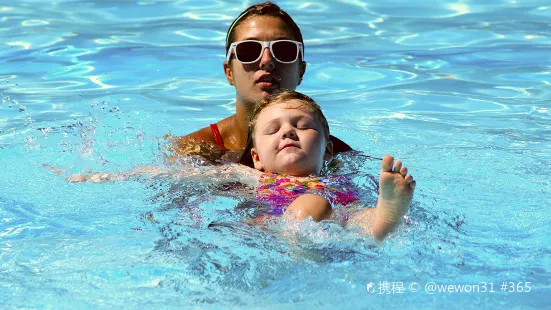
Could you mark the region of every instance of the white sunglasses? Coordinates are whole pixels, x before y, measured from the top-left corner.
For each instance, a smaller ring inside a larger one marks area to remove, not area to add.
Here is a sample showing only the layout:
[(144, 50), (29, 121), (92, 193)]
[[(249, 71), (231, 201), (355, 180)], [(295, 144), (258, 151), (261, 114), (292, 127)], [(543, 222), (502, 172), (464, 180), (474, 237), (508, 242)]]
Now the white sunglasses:
[(288, 64), (297, 61), (299, 54), (304, 55), (303, 46), (301, 42), (290, 40), (260, 41), (253, 40), (245, 40), (243, 41), (235, 42), (230, 45), (226, 57), (226, 61), (230, 60), (233, 50), (235, 50), (236, 59), (243, 64), (249, 64), (259, 61), (265, 48), (269, 48), (272, 57), (281, 63)]

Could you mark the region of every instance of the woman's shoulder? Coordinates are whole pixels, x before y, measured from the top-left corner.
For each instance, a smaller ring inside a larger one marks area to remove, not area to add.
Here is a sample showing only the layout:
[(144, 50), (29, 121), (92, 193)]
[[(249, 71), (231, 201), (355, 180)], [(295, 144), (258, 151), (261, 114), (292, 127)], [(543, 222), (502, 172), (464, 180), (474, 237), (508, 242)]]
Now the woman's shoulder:
[(171, 136), (172, 140), (176, 142), (185, 142), (189, 140), (197, 140), (206, 142), (210, 142), (214, 143), (215, 139), (213, 135), (213, 130), (211, 125), (215, 125), (223, 136), (231, 131), (232, 125), (231, 125), (234, 121), (236, 115), (233, 115), (228, 117), (196, 131), (183, 136)]
[(187, 143), (192, 142), (201, 141), (214, 143), (214, 138), (211, 131), (210, 126), (199, 129), (196, 131), (183, 136), (178, 136), (166, 135), (165, 138), (169, 138), (172, 142), (178, 145), (189, 144)]
[(163, 137), (165, 139), (167, 150), (175, 156), (179, 157), (181, 156), (198, 155), (208, 159), (215, 159), (219, 158), (224, 154), (224, 150), (217, 146), (210, 127), (206, 127), (192, 133), (182, 136), (175, 136), (168, 134)]
[[(216, 152), (209, 151), (204, 154), (216, 153), (216, 158), (222, 155), (224, 149), (228, 149), (229, 144), (225, 141), (231, 141), (231, 126), (230, 124), (234, 115), (188, 134), (183, 136), (164, 135), (164, 137), (169, 143), (174, 151), (178, 154), (185, 155), (190, 155), (190, 149), (192, 154), (197, 153), (203, 153), (206, 149), (215, 148)], [(219, 133), (222, 138), (222, 143), (224, 143), (223, 149), (218, 142), (216, 137), (215, 130)], [(194, 149), (201, 149), (201, 152), (195, 152)], [(206, 156), (209, 158), (212, 156)]]
[(235, 151), (241, 152), (245, 146), (243, 142), (246, 142), (247, 137), (240, 137), (240, 133), (238, 129), (238, 124), (237, 118), (235, 114), (234, 114), (216, 123), (217, 128), (222, 138), (225, 148), (230, 150)]

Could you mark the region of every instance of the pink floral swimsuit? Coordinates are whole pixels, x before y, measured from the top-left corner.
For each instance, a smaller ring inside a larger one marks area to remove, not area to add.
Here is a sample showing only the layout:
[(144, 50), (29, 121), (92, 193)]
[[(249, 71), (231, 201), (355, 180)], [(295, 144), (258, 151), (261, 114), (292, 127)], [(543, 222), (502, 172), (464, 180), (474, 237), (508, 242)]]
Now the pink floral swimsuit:
[(301, 195), (307, 193), (317, 194), (327, 199), (334, 207), (337, 205), (346, 206), (352, 202), (359, 201), (358, 193), (350, 179), (344, 176), (336, 176), (304, 177), (300, 178), (272, 173), (263, 173), (259, 180), (259, 186), (256, 194), (258, 201), (270, 207), (270, 214), (276, 215), (281, 214), (285, 211), (288, 205)]

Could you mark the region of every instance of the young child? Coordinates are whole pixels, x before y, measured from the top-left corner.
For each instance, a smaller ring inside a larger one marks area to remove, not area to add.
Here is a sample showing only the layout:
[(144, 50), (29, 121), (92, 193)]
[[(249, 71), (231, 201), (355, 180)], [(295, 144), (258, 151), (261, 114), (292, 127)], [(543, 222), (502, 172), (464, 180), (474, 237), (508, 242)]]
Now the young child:
[[(333, 206), (343, 206), (360, 203), (352, 183), (344, 176), (323, 175), (324, 162), (332, 160), (332, 143), (330, 139), (328, 124), (320, 108), (310, 97), (294, 91), (282, 91), (261, 99), (251, 115), (249, 127), (249, 142), (250, 154), (257, 173), (252, 175), (252, 179), (259, 182), (256, 192), (256, 198), (263, 204), (268, 206), (272, 215), (283, 214), (291, 219), (302, 220), (311, 216), (314, 221), (329, 219), (333, 216)], [(400, 224), (410, 205), (416, 184), (406, 167), (399, 161), (394, 161), (393, 156), (387, 155), (382, 159), (379, 186), (379, 196), (376, 208), (367, 208), (354, 212), (346, 219), (347, 225), (355, 225), (361, 227), (365, 232), (374, 236), (376, 240), (381, 241)], [(178, 177), (187, 179), (197, 177), (203, 180), (226, 174), (251, 178), (250, 169), (244, 165), (230, 164), (205, 170), (191, 171), (174, 173), (165, 169), (143, 167), (127, 172), (76, 174), (66, 178), (71, 182), (104, 182), (126, 180), (145, 175)], [(59, 174), (63, 171), (48, 166), (48, 168)]]
[[(332, 160), (332, 144), (329, 138), (329, 129), (328, 124), (320, 108), (310, 97), (294, 91), (282, 91), (262, 99), (251, 115), (250, 128), (250, 151), (255, 169), (265, 172), (260, 176), (256, 199), (270, 206), (272, 214), (282, 214), (293, 219), (301, 220), (311, 216), (314, 221), (329, 219), (333, 213), (332, 204), (348, 205), (359, 200), (349, 181), (343, 176), (321, 176), (324, 162)], [(416, 184), (406, 167), (399, 161), (394, 161), (393, 156), (387, 155), (382, 160), (379, 184), (379, 196), (376, 208), (366, 208), (353, 213), (348, 220), (346, 225), (358, 225), (367, 233), (372, 235), (380, 242), (400, 224), (410, 205)]]

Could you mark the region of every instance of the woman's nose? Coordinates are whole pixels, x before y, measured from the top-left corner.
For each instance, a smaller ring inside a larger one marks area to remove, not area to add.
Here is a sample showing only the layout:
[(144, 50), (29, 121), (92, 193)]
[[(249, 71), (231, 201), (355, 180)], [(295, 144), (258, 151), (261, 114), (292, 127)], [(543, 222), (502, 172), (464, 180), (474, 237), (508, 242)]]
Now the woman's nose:
[(260, 68), (265, 71), (272, 71), (275, 67), (275, 60), (273, 57), (269, 48), (265, 48), (262, 53), (261, 59), (260, 62)]

